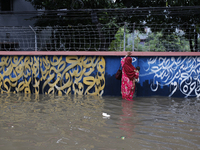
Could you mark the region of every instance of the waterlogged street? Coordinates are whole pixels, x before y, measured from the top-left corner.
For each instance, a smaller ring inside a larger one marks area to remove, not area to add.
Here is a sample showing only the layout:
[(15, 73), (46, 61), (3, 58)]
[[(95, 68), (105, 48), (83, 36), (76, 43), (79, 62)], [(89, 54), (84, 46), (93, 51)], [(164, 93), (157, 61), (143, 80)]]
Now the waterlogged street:
[(196, 150), (200, 148), (200, 100), (195, 98), (191, 99), (186, 99), (162, 97), (140, 97), (134, 98), (134, 101), (127, 101), (120, 98), (122, 97), (117, 97), (75, 96), (36, 95), (13, 94), (0, 94), (0, 149), (3, 150), (59, 150), (158, 150), (173, 150), (178, 149), (185, 150), (192, 149)]

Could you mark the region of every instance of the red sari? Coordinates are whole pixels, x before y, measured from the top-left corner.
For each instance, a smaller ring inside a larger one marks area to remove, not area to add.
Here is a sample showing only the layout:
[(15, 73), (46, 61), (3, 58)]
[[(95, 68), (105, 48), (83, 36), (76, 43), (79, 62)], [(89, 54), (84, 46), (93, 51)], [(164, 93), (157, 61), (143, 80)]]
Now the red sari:
[[(121, 60), (121, 64), (123, 67), (122, 72), (121, 89), (122, 98), (130, 101), (131, 100), (132, 100), (135, 90), (135, 86), (133, 84), (133, 78), (138, 79), (139, 75), (139, 73), (132, 64), (132, 58), (130, 57), (126, 57), (128, 58), (124, 58)], [(126, 66), (125, 64), (126, 62)]]

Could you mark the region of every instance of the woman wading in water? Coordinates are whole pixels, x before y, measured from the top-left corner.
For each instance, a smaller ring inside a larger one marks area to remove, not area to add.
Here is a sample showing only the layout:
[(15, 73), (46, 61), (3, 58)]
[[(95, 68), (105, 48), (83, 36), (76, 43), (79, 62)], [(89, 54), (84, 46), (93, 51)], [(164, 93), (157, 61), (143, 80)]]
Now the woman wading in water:
[(128, 52), (128, 55), (127, 55), (121, 60), (122, 70), (122, 75), (121, 86), (121, 90), (122, 98), (128, 100), (132, 100), (135, 90), (135, 80), (138, 79), (139, 75), (139, 73), (140, 67), (137, 67), (137, 70), (132, 64), (132, 59), (133, 58), (129, 57), (131, 54), (131, 52)]

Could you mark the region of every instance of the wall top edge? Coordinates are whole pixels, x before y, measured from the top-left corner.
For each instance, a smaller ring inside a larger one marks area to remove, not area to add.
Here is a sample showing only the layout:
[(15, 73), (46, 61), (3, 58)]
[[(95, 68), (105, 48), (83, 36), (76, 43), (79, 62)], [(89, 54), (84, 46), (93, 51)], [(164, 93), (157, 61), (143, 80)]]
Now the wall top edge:
[[(101, 56), (124, 56), (128, 53), (127, 52), (123, 52), (99, 51), (0, 51), (0, 55), (20, 55), (18, 56), (25, 55), (31, 55), (35, 56), (44, 55), (67, 55), (65, 56), (72, 55), (79, 55), (94, 56), (92, 55)], [(132, 55), (130, 56), (200, 56), (200, 52), (132, 52)]]

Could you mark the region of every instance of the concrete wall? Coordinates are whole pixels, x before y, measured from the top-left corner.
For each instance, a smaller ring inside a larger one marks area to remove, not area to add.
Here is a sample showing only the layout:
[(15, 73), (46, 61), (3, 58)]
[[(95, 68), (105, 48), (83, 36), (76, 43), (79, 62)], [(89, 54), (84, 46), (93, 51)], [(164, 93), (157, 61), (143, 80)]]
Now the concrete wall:
[(13, 0), (13, 11), (35, 11), (35, 9), (31, 3), (24, 0)]
[[(137, 83), (137, 87), (136, 92), (137, 96), (152, 96), (157, 95), (161, 96), (188, 97), (200, 97), (200, 56), (154, 56), (146, 57), (133, 57), (133, 66), (140, 66), (141, 70), (140, 71), (139, 83)], [(116, 57), (112, 59), (106, 57), (106, 81), (105, 94), (119, 95), (120, 91), (120, 81), (114, 80), (114, 74), (119, 66), (119, 62), (122, 57)]]
[[(28, 20), (26, 20), (30, 18), (34, 16), (32, 15), (28, 15), (25, 13), (23, 14), (1, 14), (0, 17), (0, 26), (29, 26), (29, 25), (33, 26), (34, 22), (35, 21)], [(35, 10), (31, 3), (24, 0), (13, 0), (13, 12), (31, 11), (35, 11)]]
[(72, 94), (85, 95), (89, 94), (94, 95), (103, 95), (104, 91), (105, 83), (105, 59), (101, 56), (39, 56), (2, 56), (0, 59), (0, 89), (1, 93), (16, 93), (20, 92), (24, 93), (51, 94)]
[[(57, 94), (69, 94), (88, 95), (86, 94), (105, 96), (103, 95), (117, 96), (121, 95), (120, 91), (121, 85), (120, 81), (115, 79), (115, 74), (120, 65), (120, 60), (124, 57), (115, 52), (61, 52), (48, 52), (49, 55), (45, 55), (46, 52), (24, 52), (21, 56), (22, 52), (5, 52), (0, 54), (0, 89), (1, 93), (8, 92), (16, 93), (20, 92), (24, 93)], [(160, 57), (155, 55), (159, 53), (149, 53), (150, 55), (144, 56), (143, 53), (134, 53), (132, 62), (134, 66), (141, 66), (139, 83), (136, 84), (136, 96), (152, 96), (154, 95), (174, 97), (200, 97), (200, 53), (192, 53), (188, 54), (184, 53), (160, 53)], [(185, 54), (182, 56), (179, 54)], [(191, 54), (191, 56), (186, 56)], [(140, 54), (140, 56), (136, 55)]]
[[(24, 0), (13, 0), (13, 11), (9, 13), (10, 12), (4, 12), (2, 11), (0, 15), (0, 49), (2, 50), (6, 50), (10, 51), (15, 50), (32, 50), (35, 44), (34, 45), (35, 39), (35, 35), (31, 28), (28, 26), (34, 26), (35, 20), (31, 20), (29, 19), (35, 15), (33, 15), (25, 13), (26, 11), (35, 11), (35, 10), (31, 3)], [(7, 43), (7, 46), (2, 46), (2, 42), (3, 44)], [(24, 12), (24, 13), (17, 13), (19, 12)], [(4, 47), (9, 47), (5, 49)], [(7, 36), (9, 33), (9, 37)]]

